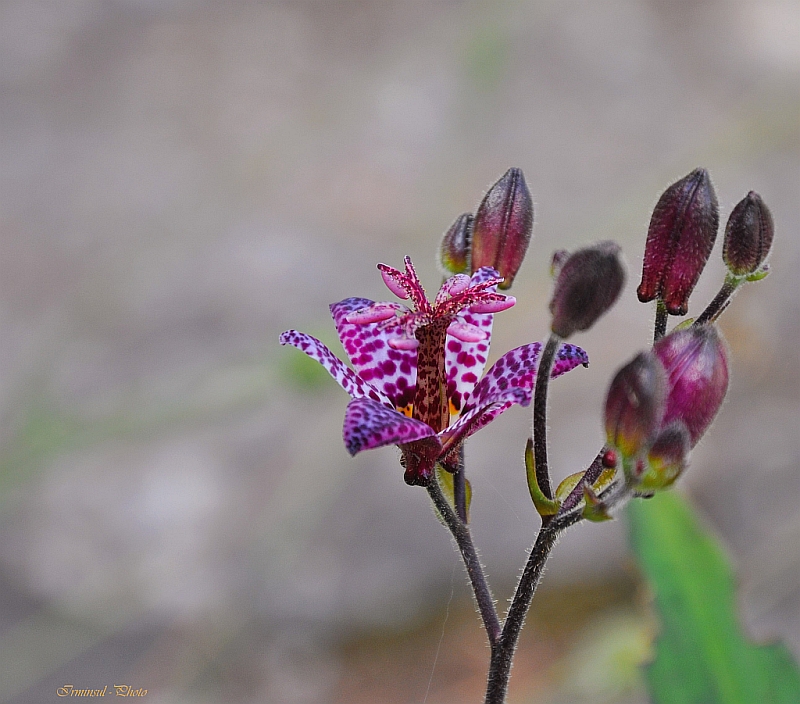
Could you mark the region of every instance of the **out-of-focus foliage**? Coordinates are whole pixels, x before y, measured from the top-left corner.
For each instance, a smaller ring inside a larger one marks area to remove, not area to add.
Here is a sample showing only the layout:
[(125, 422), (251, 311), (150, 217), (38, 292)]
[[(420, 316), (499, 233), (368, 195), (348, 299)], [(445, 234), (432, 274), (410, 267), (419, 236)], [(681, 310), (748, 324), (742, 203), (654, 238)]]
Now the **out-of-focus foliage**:
[(631, 539), (638, 561), (652, 589), (660, 626), (653, 662), (647, 667), (646, 678), (655, 704), (752, 704), (756, 702), (788, 704), (800, 701), (800, 673), (787, 650), (781, 645), (756, 646), (748, 640), (740, 626), (735, 601), (734, 581), (729, 563), (719, 543), (702, 528), (689, 505), (678, 493), (664, 493), (647, 502), (633, 501), (628, 510)]

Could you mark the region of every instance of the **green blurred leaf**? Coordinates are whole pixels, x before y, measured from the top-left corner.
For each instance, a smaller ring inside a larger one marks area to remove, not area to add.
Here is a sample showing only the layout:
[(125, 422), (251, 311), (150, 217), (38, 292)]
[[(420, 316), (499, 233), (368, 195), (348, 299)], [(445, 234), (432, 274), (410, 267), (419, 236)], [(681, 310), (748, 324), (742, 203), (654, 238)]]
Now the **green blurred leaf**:
[(758, 646), (748, 641), (739, 623), (735, 600), (735, 586), (731, 568), (721, 546), (700, 524), (687, 502), (677, 492), (658, 494), (650, 501), (632, 501), (628, 508), (631, 541), (639, 563), (653, 592), (660, 626), (655, 659), (646, 669), (646, 677), (654, 704), (795, 704), (800, 701), (800, 672), (787, 649), (781, 645)]

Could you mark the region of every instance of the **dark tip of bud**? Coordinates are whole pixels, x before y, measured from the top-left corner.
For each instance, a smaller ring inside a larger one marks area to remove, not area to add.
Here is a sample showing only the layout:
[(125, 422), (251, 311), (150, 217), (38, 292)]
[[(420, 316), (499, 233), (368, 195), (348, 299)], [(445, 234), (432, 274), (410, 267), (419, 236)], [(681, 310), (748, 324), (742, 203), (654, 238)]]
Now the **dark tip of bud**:
[(689, 433), (692, 447), (696, 444), (714, 419), (726, 395), (729, 380), (727, 355), (724, 343), (713, 325), (700, 325), (674, 331), (654, 344), (653, 351), (663, 365), (667, 375), (668, 392), (663, 424), (667, 425), (675, 421), (682, 421)]
[(563, 262), (556, 280), (553, 296), (550, 303), (550, 310), (553, 316), (551, 329), (557, 335), (565, 339), (575, 332), (589, 329), (617, 300), (625, 281), (625, 270), (621, 260), (619, 247), (615, 242), (607, 241), (574, 252)]
[(471, 213), (465, 213), (459, 216), (443, 236), (440, 247), (440, 263), (447, 275), (469, 273), (469, 257), (472, 233), (473, 217)]
[(569, 257), (569, 252), (564, 249), (554, 251), (551, 260), (550, 273), (552, 277), (556, 277), (560, 271), (562, 266)]
[(639, 454), (652, 440), (660, 425), (663, 417), (667, 386), (664, 368), (652, 352), (642, 352), (617, 372), (610, 385), (606, 399), (604, 418), (608, 442), (619, 450), (624, 457), (632, 458)]
[(642, 281), (636, 292), (640, 301), (645, 303), (657, 298), (664, 302), (669, 313), (673, 315), (685, 315), (688, 310), (688, 300), (711, 253), (719, 224), (718, 204), (708, 173), (705, 169), (698, 168), (665, 190), (654, 209), (649, 226), (645, 249)]
[(739, 276), (755, 273), (764, 262), (771, 248), (774, 232), (774, 225), (771, 213), (758, 194), (752, 191), (734, 207), (727, 222), (723, 247), (723, 260), (732, 274)]
[(471, 269), (473, 273), (485, 265), (495, 268), (504, 279), (498, 288), (509, 289), (524, 259), (531, 238), (533, 225), (533, 203), (522, 170), (512, 167), (490, 188), (479, 205), (474, 222), (471, 249)]

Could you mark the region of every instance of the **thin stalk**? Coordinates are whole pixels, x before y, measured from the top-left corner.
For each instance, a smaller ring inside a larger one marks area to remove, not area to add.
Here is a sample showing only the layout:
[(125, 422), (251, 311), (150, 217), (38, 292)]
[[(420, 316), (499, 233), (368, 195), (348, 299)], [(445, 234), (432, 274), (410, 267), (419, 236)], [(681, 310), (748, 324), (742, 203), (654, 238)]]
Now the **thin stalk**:
[(664, 302), (660, 299), (657, 300), (656, 314), (654, 328), (654, 342), (656, 342), (665, 335), (667, 326), (668, 312)]
[(576, 507), (583, 498), (583, 488), (586, 483), (591, 487), (601, 474), (604, 468), (602, 462), (606, 447), (600, 450), (600, 451), (586, 471), (581, 479), (563, 502), (559, 510), (559, 514), (563, 515)]
[(454, 500), (456, 512), (462, 523), (467, 524), (467, 504), (466, 489), (465, 466), (465, 457), (464, 444), (459, 446), (458, 459), (458, 466), (456, 471), (453, 476), (454, 486)]
[(548, 499), (553, 499), (548, 465), (547, 446), (547, 400), (549, 379), (556, 352), (560, 343), (560, 339), (556, 334), (551, 334), (543, 351), (537, 372), (534, 395), (533, 425), (534, 456), (537, 481), (542, 492)]
[(504, 704), (513, 658), (524, 621), (542, 574), (543, 568), (561, 532), (568, 527), (581, 520), (580, 511), (556, 518), (541, 528), (524, 569), (516, 590), (499, 638), (492, 646), (490, 665), (488, 677), (485, 704)]
[(454, 538), (461, 554), (471, 583), (477, 604), (491, 645), (494, 646), (499, 637), (501, 629), (493, 598), (469, 530), (465, 523), (460, 520), (443, 495), (436, 479), (432, 478), (427, 487), (428, 492), (435, 506)]
[(695, 320), (694, 325), (703, 325), (715, 321), (727, 306), (732, 296), (742, 282), (741, 278), (728, 275), (719, 291), (700, 316)]

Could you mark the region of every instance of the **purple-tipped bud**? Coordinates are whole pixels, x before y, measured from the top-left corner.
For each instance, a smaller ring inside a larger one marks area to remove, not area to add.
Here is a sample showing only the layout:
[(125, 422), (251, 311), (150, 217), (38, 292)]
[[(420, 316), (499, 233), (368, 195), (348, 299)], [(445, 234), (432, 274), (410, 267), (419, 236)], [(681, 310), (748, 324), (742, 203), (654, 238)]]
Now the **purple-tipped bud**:
[(648, 452), (645, 470), (639, 480), (637, 488), (642, 491), (649, 492), (665, 488), (673, 484), (687, 466), (687, 458), (690, 448), (690, 436), (685, 424), (679, 421), (669, 425), (659, 433)]
[(504, 279), (498, 288), (505, 289), (510, 288), (525, 256), (532, 234), (534, 213), (532, 200), (522, 172), (519, 168), (510, 168), (487, 192), (477, 210), (473, 226), (471, 249), (471, 269), (473, 273), (482, 267), (489, 266), (495, 268)]
[(758, 194), (752, 191), (734, 207), (727, 222), (723, 247), (723, 259), (731, 273), (737, 276), (743, 276), (754, 273), (761, 267), (771, 248), (774, 232), (774, 226), (771, 213)]
[(688, 327), (671, 333), (657, 341), (652, 350), (663, 365), (667, 375), (668, 392), (663, 423), (665, 427), (674, 421), (682, 421), (689, 433), (692, 448), (696, 444), (712, 422), (724, 399), (728, 385), (728, 364), (725, 346), (716, 329), (710, 325)]
[(550, 310), (553, 315), (551, 329), (558, 336), (566, 338), (576, 331), (584, 331), (591, 327), (599, 317), (612, 307), (621, 292), (625, 279), (625, 270), (621, 260), (619, 247), (615, 242), (607, 241), (574, 252), (562, 264), (556, 280), (553, 296), (550, 303)]
[(447, 274), (458, 274), (469, 273), (469, 258), (472, 234), (473, 215), (469, 213), (465, 213), (459, 216), (444, 235), (440, 245), (440, 262), (442, 267)]
[(624, 458), (632, 458), (636, 456), (649, 445), (660, 427), (664, 412), (667, 388), (666, 383), (666, 376), (663, 366), (653, 353), (648, 351), (640, 353), (631, 361), (619, 370), (611, 382), (606, 399), (604, 418), (608, 444), (617, 448)]
[(637, 292), (640, 302), (648, 302), (658, 298), (665, 303), (667, 311), (673, 315), (685, 315), (688, 310), (688, 300), (710, 255), (715, 240), (719, 222), (718, 203), (708, 174), (705, 169), (699, 168), (669, 187), (662, 195), (654, 209), (650, 223), (645, 248), (642, 280)]

